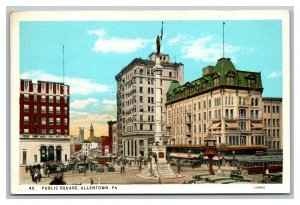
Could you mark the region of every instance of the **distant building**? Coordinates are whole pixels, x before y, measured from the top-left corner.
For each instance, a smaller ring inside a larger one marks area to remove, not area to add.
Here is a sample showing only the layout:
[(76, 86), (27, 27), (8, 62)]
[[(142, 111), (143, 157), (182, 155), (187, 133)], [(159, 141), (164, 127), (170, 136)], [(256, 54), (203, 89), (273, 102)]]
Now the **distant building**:
[[(139, 58), (135, 59), (125, 67), (116, 75), (117, 87), (117, 134), (120, 141), (122, 140), (122, 146), (118, 146), (123, 150), (119, 150), (128, 160), (133, 159), (141, 155), (147, 157), (152, 145), (154, 141), (155, 125), (154, 119), (155, 111), (154, 112), (155, 106), (154, 104), (155, 100), (155, 88), (153, 68), (155, 64), (156, 53), (151, 53), (148, 60), (141, 59)], [(163, 70), (161, 83), (162, 95), (162, 104), (166, 103), (166, 94), (171, 83), (171, 82), (176, 81), (183, 84), (183, 64), (170, 62), (170, 58), (168, 54), (160, 54)], [(162, 128), (163, 134), (167, 134), (166, 123), (166, 111), (164, 106), (162, 109)]]
[(112, 138), (112, 154), (116, 155), (120, 155), (118, 148), (119, 148), (119, 141), (117, 133), (117, 125), (116, 121), (108, 121), (108, 137)]
[(112, 137), (106, 136), (101, 136), (101, 152), (102, 156), (111, 156), (112, 154)]
[(39, 81), (33, 84), (32, 80), (22, 79), (20, 81), (20, 156), (20, 165), (29, 165), (51, 161), (58, 161), (67, 163), (70, 157), (70, 147), (69, 124), (69, 106), (70, 90), (69, 86), (62, 83), (55, 82)]
[(278, 150), (282, 149), (282, 116), (282, 98), (263, 97), (263, 113), (264, 129), (266, 134), (267, 140), (267, 144), (269, 149)]

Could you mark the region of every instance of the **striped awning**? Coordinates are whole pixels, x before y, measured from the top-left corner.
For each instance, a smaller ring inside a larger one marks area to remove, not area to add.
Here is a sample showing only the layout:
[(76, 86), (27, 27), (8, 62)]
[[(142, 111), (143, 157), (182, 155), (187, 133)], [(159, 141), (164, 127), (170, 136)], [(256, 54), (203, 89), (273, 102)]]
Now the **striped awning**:
[(251, 126), (254, 128), (260, 128), (258, 129), (264, 128), (263, 124), (261, 123), (251, 123)]
[(169, 156), (171, 157), (182, 158), (188, 158), (186, 159), (191, 158), (197, 158), (201, 155), (199, 154), (194, 154), (190, 153), (192, 154), (186, 153), (175, 153), (171, 152)]
[(212, 123), (209, 128), (210, 129), (218, 129), (216, 128), (220, 127), (221, 123), (219, 122), (215, 123)]
[(229, 128), (234, 129), (238, 129), (239, 127), (239, 125), (235, 122), (226, 122), (226, 127)]

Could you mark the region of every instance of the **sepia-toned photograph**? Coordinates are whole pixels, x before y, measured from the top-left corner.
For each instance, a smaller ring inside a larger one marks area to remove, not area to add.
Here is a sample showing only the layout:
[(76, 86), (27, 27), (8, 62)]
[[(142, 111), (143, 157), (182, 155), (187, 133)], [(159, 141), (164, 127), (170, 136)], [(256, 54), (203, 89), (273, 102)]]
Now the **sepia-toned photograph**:
[(11, 156), (11, 194), (155, 194), (290, 193), (290, 44), (289, 11), (279, 10), (235, 10), (230, 11), (196, 10), (146, 10), (111, 11), (44, 11), (10, 12), (10, 38)]

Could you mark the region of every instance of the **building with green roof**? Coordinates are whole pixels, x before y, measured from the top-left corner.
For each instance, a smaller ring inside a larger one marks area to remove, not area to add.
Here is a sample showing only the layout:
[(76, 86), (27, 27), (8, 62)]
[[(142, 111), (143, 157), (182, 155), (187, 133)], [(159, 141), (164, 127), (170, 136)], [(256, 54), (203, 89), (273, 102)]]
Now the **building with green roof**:
[(172, 82), (168, 89), (166, 106), (167, 108), (167, 126), (170, 138), (168, 142), (169, 146), (188, 146), (203, 145), (208, 132), (212, 132), (215, 137), (219, 146), (232, 146), (241, 148), (245, 147), (262, 148), (266, 148), (267, 142), (263, 121), (263, 103), (262, 99), (263, 87), (260, 72), (243, 71), (236, 68), (230, 58), (222, 58), (217, 61), (215, 66), (208, 65), (202, 69), (203, 73), (201, 77), (193, 81), (180, 84), (176, 81)]

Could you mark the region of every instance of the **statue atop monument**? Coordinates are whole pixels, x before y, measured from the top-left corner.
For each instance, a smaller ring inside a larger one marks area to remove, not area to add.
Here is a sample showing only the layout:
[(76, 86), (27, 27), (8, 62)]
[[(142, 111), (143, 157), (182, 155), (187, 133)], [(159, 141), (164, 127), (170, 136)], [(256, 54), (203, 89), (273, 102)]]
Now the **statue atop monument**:
[(162, 21), (161, 35), (160, 36), (158, 35), (156, 39), (157, 54), (158, 56), (160, 53), (161, 43), (160, 43), (162, 39), (163, 35), (163, 23)]

